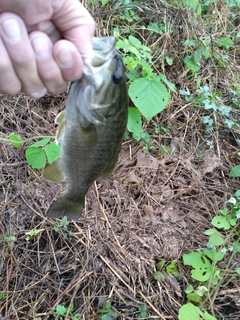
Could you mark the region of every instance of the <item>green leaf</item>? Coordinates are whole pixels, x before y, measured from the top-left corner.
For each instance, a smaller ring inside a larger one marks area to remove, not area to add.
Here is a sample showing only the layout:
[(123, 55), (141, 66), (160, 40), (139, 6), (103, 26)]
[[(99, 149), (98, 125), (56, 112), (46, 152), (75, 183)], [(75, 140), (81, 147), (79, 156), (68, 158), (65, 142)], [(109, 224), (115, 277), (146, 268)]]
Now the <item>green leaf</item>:
[(216, 216), (212, 219), (211, 224), (220, 229), (228, 230), (232, 227), (231, 226), (229, 222), (226, 217), (222, 216)]
[(59, 315), (65, 315), (67, 313), (67, 309), (63, 306), (61, 305), (57, 305), (56, 309), (56, 313)]
[(197, 268), (192, 270), (191, 273), (192, 278), (201, 282), (207, 281), (210, 278), (211, 274), (211, 269), (207, 267), (205, 268)]
[(213, 316), (209, 314), (209, 313), (205, 311), (204, 313), (200, 311), (200, 315), (202, 316), (204, 320), (218, 320)]
[(203, 286), (199, 286), (195, 292), (197, 292), (195, 293), (201, 297), (203, 297), (205, 293), (209, 291), (208, 290), (207, 287)]
[(42, 147), (46, 145), (50, 140), (50, 138), (47, 138), (43, 139), (32, 144), (31, 147)]
[(193, 278), (199, 281), (207, 281), (209, 278), (211, 274), (211, 270), (212, 266), (209, 260), (201, 254), (197, 252), (191, 252), (191, 253), (183, 255), (183, 260), (185, 265), (189, 265), (193, 267), (195, 269), (191, 271), (191, 274)]
[[(183, 254), (183, 259), (184, 265), (188, 265), (194, 267), (194, 268), (198, 268), (200, 266), (204, 266), (204, 262), (202, 254), (198, 252), (192, 252), (188, 254)], [(211, 267), (211, 264), (210, 265)]]
[(148, 313), (148, 307), (145, 303), (144, 305), (140, 305), (138, 309), (139, 309), (139, 313), (136, 317), (136, 318), (140, 319), (138, 318), (145, 319), (147, 317)]
[(56, 144), (55, 140), (54, 142), (51, 143), (47, 145), (44, 149), (47, 156), (48, 162), (51, 163), (55, 161), (56, 159), (60, 157), (60, 146)]
[(240, 165), (236, 165), (238, 166), (234, 166), (231, 170), (230, 173), (230, 177), (240, 177)]
[(209, 244), (210, 244), (214, 246), (219, 246), (223, 244), (224, 242), (223, 236), (218, 233), (216, 233), (212, 235), (209, 238)]
[(186, 294), (191, 293), (195, 290), (194, 289), (192, 285), (188, 285), (184, 291)]
[(44, 152), (42, 149), (34, 147), (30, 147), (26, 149), (26, 151), (25, 155), (28, 163), (32, 168), (39, 169), (43, 168), (46, 164), (46, 157)]
[(188, 294), (187, 295), (187, 299), (197, 303), (200, 302), (200, 297), (195, 293), (190, 293)]
[(193, 46), (194, 47), (198, 45), (198, 41), (196, 40), (189, 40), (191, 39), (187, 40), (184, 42), (184, 46)]
[(203, 234), (206, 235), (210, 236), (216, 233), (216, 229), (214, 228), (210, 229), (205, 230)]
[(167, 104), (170, 98), (170, 96), (165, 86), (158, 81), (154, 79), (154, 80), (147, 78), (141, 78), (134, 80), (131, 84), (129, 88), (129, 96), (140, 111), (146, 118), (148, 121), (154, 116), (163, 110)]
[(194, 306), (192, 303), (188, 303), (184, 305), (179, 309), (179, 314), (178, 316), (179, 320), (199, 320), (200, 318), (199, 311), (200, 311), (198, 307)]
[(240, 275), (240, 268), (237, 268), (235, 271), (236, 273)]
[(240, 189), (236, 191), (235, 195), (240, 199)]
[(131, 44), (137, 48), (141, 48), (142, 46), (141, 42), (135, 37), (133, 36), (129, 36), (129, 40)]
[(164, 74), (160, 74), (158, 78), (164, 82), (170, 89), (171, 90), (176, 93), (177, 93), (175, 84), (167, 80), (166, 76)]
[(218, 250), (212, 249), (204, 249), (203, 251), (205, 255), (213, 261), (215, 262), (217, 261), (221, 261), (223, 259), (224, 255), (223, 253), (216, 251)]
[(166, 57), (165, 59), (168, 65), (172, 66), (173, 64), (173, 59), (169, 57)]
[(109, 0), (102, 0), (102, 6), (103, 6), (108, 3)]
[(194, 73), (199, 71), (200, 69), (200, 64), (195, 62), (193, 58), (191, 56), (187, 56), (184, 58), (184, 62), (186, 65), (187, 71), (191, 70)]
[(127, 129), (134, 134), (134, 138), (138, 141), (141, 139), (142, 133), (142, 123), (140, 111), (136, 108), (129, 108), (128, 111), (128, 118)]
[(231, 47), (232, 43), (233, 43), (231, 39), (222, 37), (223, 38), (219, 38), (217, 42), (218, 47), (223, 47), (227, 50)]
[(22, 138), (18, 135), (14, 134), (16, 133), (11, 133), (9, 136), (10, 142), (14, 147), (19, 148), (22, 146), (23, 142)]
[(156, 272), (154, 272), (153, 275), (154, 279), (160, 282), (164, 282), (165, 280), (165, 278), (162, 272), (158, 271)]

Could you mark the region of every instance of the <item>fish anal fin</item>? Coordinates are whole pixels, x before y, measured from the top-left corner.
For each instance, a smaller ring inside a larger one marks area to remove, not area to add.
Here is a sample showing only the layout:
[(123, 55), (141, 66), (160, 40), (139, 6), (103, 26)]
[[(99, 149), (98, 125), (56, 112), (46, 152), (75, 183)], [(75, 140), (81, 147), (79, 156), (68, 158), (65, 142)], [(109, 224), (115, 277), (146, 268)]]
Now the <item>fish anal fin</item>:
[(59, 158), (52, 163), (47, 165), (44, 170), (42, 175), (43, 179), (52, 182), (61, 182), (65, 180), (66, 178), (63, 172), (63, 170), (61, 164), (61, 158)]
[(107, 167), (101, 174), (97, 179), (98, 180), (103, 180), (108, 178), (113, 172), (115, 167), (115, 162), (112, 166), (112, 164), (108, 166)]
[(76, 221), (78, 220), (84, 207), (84, 200), (74, 201), (63, 196), (54, 202), (53, 202), (46, 214), (47, 217), (52, 219), (57, 218), (59, 218), (65, 216), (69, 219)]

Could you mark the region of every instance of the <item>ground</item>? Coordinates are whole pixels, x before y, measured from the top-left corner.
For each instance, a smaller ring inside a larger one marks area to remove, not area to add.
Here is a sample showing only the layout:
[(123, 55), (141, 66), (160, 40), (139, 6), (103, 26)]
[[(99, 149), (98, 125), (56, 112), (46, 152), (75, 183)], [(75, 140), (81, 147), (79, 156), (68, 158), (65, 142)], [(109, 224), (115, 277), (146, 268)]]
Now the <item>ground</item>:
[[(0, 159), (0, 256), (0, 319), (57, 319), (56, 315), (49, 314), (59, 305), (68, 306), (74, 303), (74, 314), (81, 313), (84, 320), (99, 319), (97, 312), (106, 301), (110, 301), (112, 307), (118, 314), (118, 319), (134, 319), (139, 312), (139, 306), (148, 305), (148, 319), (178, 319), (178, 309), (186, 302), (185, 288), (191, 280), (189, 268), (183, 265), (181, 255), (207, 246), (207, 236), (203, 234), (204, 230), (211, 228), (210, 222), (225, 206), (227, 201), (240, 186), (238, 179), (230, 178), (229, 173), (232, 166), (237, 164), (239, 148), (235, 138), (239, 130), (229, 130), (223, 125), (206, 137), (201, 112), (181, 99), (179, 95), (175, 95), (166, 109), (146, 124), (144, 129), (152, 136), (151, 149), (146, 153), (146, 146), (131, 139), (125, 140), (114, 173), (106, 180), (94, 183), (87, 194), (85, 209), (78, 222), (58, 220), (54, 222), (46, 218), (45, 214), (51, 202), (61, 194), (66, 186), (65, 182), (61, 184), (51, 184), (41, 179), (41, 170), (31, 169), (25, 158), (25, 147), (17, 149), (8, 143), (0, 141), (1, 150)], [(0, 137), (5, 138), (13, 131), (25, 139), (35, 136), (55, 135), (54, 117), (65, 107), (66, 94), (59, 96), (48, 95), (38, 100), (34, 100), (21, 94), (13, 97), (2, 94), (0, 98)], [(239, 279), (229, 277), (222, 286), (219, 286), (213, 304), (218, 319), (239, 319)], [(170, 277), (165, 273), (165, 282), (160, 282), (153, 278), (158, 262), (164, 259), (168, 262), (176, 260), (177, 267), (182, 275), (181, 279)], [(169, 81), (174, 78), (177, 71), (173, 68), (167, 71)], [(38, 234), (25, 240), (30, 230), (39, 230)], [(229, 267), (240, 265), (239, 255)], [(207, 139), (214, 143), (211, 148), (206, 146)], [(164, 127), (171, 128), (167, 134), (160, 128)], [(169, 148), (164, 152), (159, 152), (166, 144)], [(223, 85), (224, 77), (216, 79)], [(191, 81), (182, 87), (194, 85)], [(11, 243), (6, 237), (15, 237)]]

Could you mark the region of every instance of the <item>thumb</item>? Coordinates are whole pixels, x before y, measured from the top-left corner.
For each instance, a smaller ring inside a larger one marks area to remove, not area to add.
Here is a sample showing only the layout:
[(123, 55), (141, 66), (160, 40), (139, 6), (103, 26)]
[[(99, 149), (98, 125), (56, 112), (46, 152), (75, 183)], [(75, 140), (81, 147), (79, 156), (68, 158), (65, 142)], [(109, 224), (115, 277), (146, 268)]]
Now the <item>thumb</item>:
[(92, 17), (85, 7), (77, 0), (63, 0), (59, 6), (54, 8), (55, 9), (52, 18), (53, 22), (59, 30), (64, 38), (72, 42), (76, 47), (81, 54), (88, 55), (92, 55), (92, 38), (94, 33), (95, 27), (94, 21)]

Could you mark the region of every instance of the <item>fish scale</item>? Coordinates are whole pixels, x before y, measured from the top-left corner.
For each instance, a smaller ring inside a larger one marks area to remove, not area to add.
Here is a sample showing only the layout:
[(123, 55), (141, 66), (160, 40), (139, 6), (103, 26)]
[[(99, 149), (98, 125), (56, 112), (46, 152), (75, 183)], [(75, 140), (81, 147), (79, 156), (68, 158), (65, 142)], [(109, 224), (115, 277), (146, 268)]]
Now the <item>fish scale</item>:
[(115, 48), (115, 37), (103, 37), (101, 38), (93, 38), (93, 56), (85, 61), (83, 77), (72, 85), (65, 110), (57, 116), (56, 121), (59, 126), (57, 133), (57, 140), (61, 146), (61, 156), (54, 163), (47, 165), (43, 173), (43, 178), (46, 180), (56, 182), (68, 179), (68, 184), (65, 191), (58, 200), (53, 202), (47, 212), (47, 217), (52, 218), (56, 218), (67, 216), (69, 219), (78, 220), (84, 207), (84, 201), (86, 193), (93, 182), (98, 179), (104, 179), (111, 175), (117, 160), (126, 126), (127, 122), (128, 106), (128, 98), (122, 60), (120, 55)]

